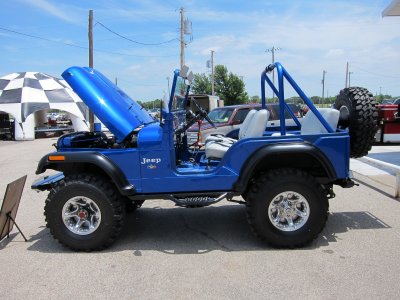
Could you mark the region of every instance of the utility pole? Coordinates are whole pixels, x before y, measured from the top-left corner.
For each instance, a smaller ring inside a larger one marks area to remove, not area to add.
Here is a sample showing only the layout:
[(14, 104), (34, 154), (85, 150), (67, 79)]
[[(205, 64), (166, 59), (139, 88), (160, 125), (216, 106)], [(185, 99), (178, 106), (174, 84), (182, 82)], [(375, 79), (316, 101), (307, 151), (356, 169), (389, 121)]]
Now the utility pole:
[(349, 82), (348, 87), (351, 87), (351, 79), (350, 81), (351, 77), (351, 74), (355, 73), (353, 72), (349, 72), (349, 79), (348, 77)]
[(345, 88), (349, 87), (348, 86), (348, 76), (349, 68), (349, 64), (347, 61), (346, 68), (346, 75)]
[[(93, 68), (93, 10), (89, 10), (89, 20), (88, 29), (89, 49), (89, 67), (92, 68)], [(92, 133), (94, 130), (94, 116), (93, 111), (89, 109), (89, 129)]]
[(212, 50), (211, 51), (211, 81), (212, 93), (213, 97), (215, 95), (214, 86), (214, 52), (216, 51)]
[(115, 85), (118, 86), (118, 80), (116, 76), (115, 79)]
[(324, 95), (325, 79), (325, 74), (328, 73), (324, 70), (323, 70), (322, 85), (322, 99), (321, 101), (323, 106), (324, 99)]
[[(281, 48), (273, 46), (272, 48), (264, 50), (266, 51), (264, 52), (270, 52), (272, 55), (272, 64), (274, 64), (275, 60), (274, 58), (275, 52), (281, 50)], [(275, 85), (274, 80), (274, 76), (275, 68), (272, 72), (272, 79), (273, 85)], [(272, 92), (272, 93), (272, 97), (274, 100), (275, 96), (274, 92)]]
[(180, 12), (181, 19), (180, 20), (180, 65), (182, 71), (184, 64), (184, 50), (185, 46), (184, 35), (184, 9), (185, 8), (181, 7)]
[(166, 77), (168, 86), (167, 89), (168, 87), (168, 100), (170, 96), (170, 77)]

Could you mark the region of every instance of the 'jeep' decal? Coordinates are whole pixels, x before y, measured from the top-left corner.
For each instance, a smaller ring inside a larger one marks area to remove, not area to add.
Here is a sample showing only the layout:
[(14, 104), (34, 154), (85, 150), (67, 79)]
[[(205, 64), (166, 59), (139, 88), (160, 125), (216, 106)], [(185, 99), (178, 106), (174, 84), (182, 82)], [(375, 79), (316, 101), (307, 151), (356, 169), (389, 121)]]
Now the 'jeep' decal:
[(161, 162), (161, 158), (150, 158), (152, 159), (146, 158), (142, 158), (141, 165), (142, 163), (142, 165), (151, 163), (152, 164), (159, 164)]

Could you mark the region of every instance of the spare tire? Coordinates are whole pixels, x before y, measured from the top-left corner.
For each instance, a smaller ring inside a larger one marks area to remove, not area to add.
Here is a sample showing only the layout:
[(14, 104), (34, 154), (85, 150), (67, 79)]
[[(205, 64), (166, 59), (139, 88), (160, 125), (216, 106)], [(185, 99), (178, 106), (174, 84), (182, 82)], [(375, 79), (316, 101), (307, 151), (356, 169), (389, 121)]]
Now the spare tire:
[(351, 87), (341, 90), (335, 101), (334, 107), (340, 111), (340, 114), (338, 126), (340, 129), (344, 129), (348, 128), (350, 137), (350, 157), (355, 158), (365, 156), (371, 148), (375, 138), (375, 134), (377, 130), (377, 118), (378, 114), (376, 108), (376, 103), (372, 93), (370, 93), (367, 89), (360, 87)]

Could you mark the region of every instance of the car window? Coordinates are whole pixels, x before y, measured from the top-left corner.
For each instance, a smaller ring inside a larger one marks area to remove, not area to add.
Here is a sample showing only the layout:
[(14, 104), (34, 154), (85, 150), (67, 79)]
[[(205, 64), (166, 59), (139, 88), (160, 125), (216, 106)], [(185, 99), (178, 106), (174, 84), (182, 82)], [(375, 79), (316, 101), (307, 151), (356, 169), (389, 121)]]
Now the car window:
[(215, 123), (223, 123), (228, 122), (228, 121), (232, 114), (234, 110), (234, 108), (219, 108), (211, 111), (208, 115), (212, 122), (213, 121)]
[(393, 100), (391, 99), (384, 99), (384, 101), (383, 99), (381, 103), (384, 104), (392, 104), (393, 102)]
[[(275, 121), (280, 119), (279, 113), (279, 104), (275, 103), (270, 103), (266, 105), (267, 110), (269, 110), (270, 114), (269, 121)], [(300, 109), (297, 105), (293, 104), (288, 104), (288, 105), (296, 117), (301, 117), (301, 113)], [(285, 119), (292, 119), (288, 111), (286, 109), (285, 112)]]
[(245, 108), (247, 109), (239, 109), (235, 115), (233, 120), (236, 124), (236, 122), (240, 124), (243, 123), (243, 122), (247, 115), (249, 111), (249, 108)]
[[(289, 103), (288, 105), (292, 111), (295, 116), (297, 117), (301, 117), (302, 115), (301, 110), (299, 106), (295, 104)], [(285, 114), (289, 116), (285, 118), (290, 118), (290, 114), (287, 112), (285, 112), (287, 113)]]
[(266, 108), (270, 113), (269, 121), (272, 121), (279, 120), (279, 105), (277, 104), (266, 104)]

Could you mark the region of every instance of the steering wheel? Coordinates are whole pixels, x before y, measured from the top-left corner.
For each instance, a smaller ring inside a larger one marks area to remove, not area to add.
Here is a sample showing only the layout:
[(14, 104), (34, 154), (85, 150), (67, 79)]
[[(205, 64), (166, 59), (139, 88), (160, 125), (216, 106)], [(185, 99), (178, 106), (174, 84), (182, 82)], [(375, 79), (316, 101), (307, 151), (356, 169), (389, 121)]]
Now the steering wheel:
[(197, 102), (192, 96), (191, 99), (195, 105), (197, 109), (198, 110), (201, 117), (207, 120), (208, 123), (215, 129), (217, 128), (215, 124), (213, 122), (209, 117), (207, 113)]

